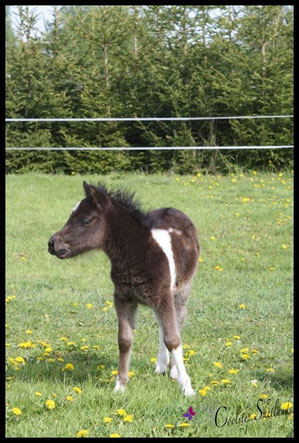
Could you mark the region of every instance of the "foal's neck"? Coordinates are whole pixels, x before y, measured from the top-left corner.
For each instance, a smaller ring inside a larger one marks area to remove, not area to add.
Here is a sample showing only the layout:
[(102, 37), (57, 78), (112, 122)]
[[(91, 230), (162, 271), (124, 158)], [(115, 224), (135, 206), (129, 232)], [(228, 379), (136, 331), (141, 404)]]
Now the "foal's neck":
[(103, 249), (110, 259), (113, 265), (119, 264), (123, 267), (128, 260), (132, 261), (145, 251), (150, 234), (150, 229), (145, 226), (138, 220), (134, 218), (131, 214), (125, 213), (117, 213), (107, 219), (107, 232), (106, 241)]

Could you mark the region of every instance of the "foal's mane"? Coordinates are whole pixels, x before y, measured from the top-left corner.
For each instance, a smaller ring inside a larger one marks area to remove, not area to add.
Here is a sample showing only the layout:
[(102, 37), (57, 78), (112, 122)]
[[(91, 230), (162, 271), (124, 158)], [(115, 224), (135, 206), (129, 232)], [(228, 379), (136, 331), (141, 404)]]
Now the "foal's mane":
[(141, 210), (141, 206), (139, 202), (135, 197), (135, 193), (131, 192), (124, 188), (119, 188), (113, 189), (108, 191), (106, 187), (102, 184), (98, 184), (97, 188), (102, 192), (108, 195), (112, 201), (120, 206), (132, 216), (137, 220), (142, 223), (144, 223), (146, 217), (146, 213)]

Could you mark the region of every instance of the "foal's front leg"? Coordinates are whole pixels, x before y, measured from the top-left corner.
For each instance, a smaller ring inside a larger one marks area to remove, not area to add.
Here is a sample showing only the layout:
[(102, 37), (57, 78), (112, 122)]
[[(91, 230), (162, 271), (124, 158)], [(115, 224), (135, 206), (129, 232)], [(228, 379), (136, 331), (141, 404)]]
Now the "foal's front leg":
[(116, 383), (114, 389), (116, 391), (123, 391), (125, 388), (128, 381), (128, 373), (130, 360), (130, 356), (133, 338), (133, 330), (134, 326), (137, 303), (133, 301), (121, 301), (118, 297), (116, 292), (114, 295), (114, 301), (118, 319), (118, 334), (119, 356), (119, 365), (118, 374), (116, 378)]

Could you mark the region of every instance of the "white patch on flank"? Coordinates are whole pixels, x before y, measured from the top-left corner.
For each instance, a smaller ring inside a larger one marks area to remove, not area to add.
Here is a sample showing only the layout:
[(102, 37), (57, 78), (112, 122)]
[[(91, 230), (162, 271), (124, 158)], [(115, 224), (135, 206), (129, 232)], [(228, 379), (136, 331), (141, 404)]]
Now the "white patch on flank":
[(169, 233), (167, 230), (159, 229), (152, 229), (151, 232), (153, 237), (159, 245), (165, 254), (168, 260), (169, 266), (171, 283), (170, 284), (170, 289), (173, 291), (175, 284), (176, 279), (175, 266), (172, 248), (171, 245), (171, 238)]
[(80, 204), (82, 200), (78, 202), (74, 207), (72, 211), (72, 212), (76, 211)]
[(177, 380), (182, 389), (183, 392), (185, 396), (190, 396), (195, 394), (194, 390), (192, 388), (190, 378), (187, 373), (184, 365), (183, 358), (182, 345), (180, 345), (175, 349), (171, 351), (175, 366), (176, 366), (178, 376)]

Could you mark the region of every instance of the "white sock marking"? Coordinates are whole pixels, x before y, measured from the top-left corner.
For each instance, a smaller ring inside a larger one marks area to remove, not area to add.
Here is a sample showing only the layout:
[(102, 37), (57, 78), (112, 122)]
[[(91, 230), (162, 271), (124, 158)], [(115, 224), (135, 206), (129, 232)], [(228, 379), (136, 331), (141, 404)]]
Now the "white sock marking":
[(114, 391), (124, 391), (126, 386), (120, 383), (118, 376), (117, 374), (115, 386), (114, 389)]
[(185, 396), (190, 396), (195, 394), (194, 390), (192, 388), (190, 378), (187, 373), (184, 365), (183, 358), (182, 345), (181, 345), (177, 348), (172, 350), (172, 354), (173, 358), (177, 371), (178, 375), (177, 380), (182, 389), (183, 392)]
[(153, 237), (159, 245), (165, 254), (168, 260), (170, 273), (170, 281), (171, 279), (170, 287), (171, 291), (173, 291), (175, 286), (176, 277), (174, 260), (173, 253), (171, 245), (171, 238), (169, 233), (167, 230), (159, 229), (152, 229), (151, 231)]

